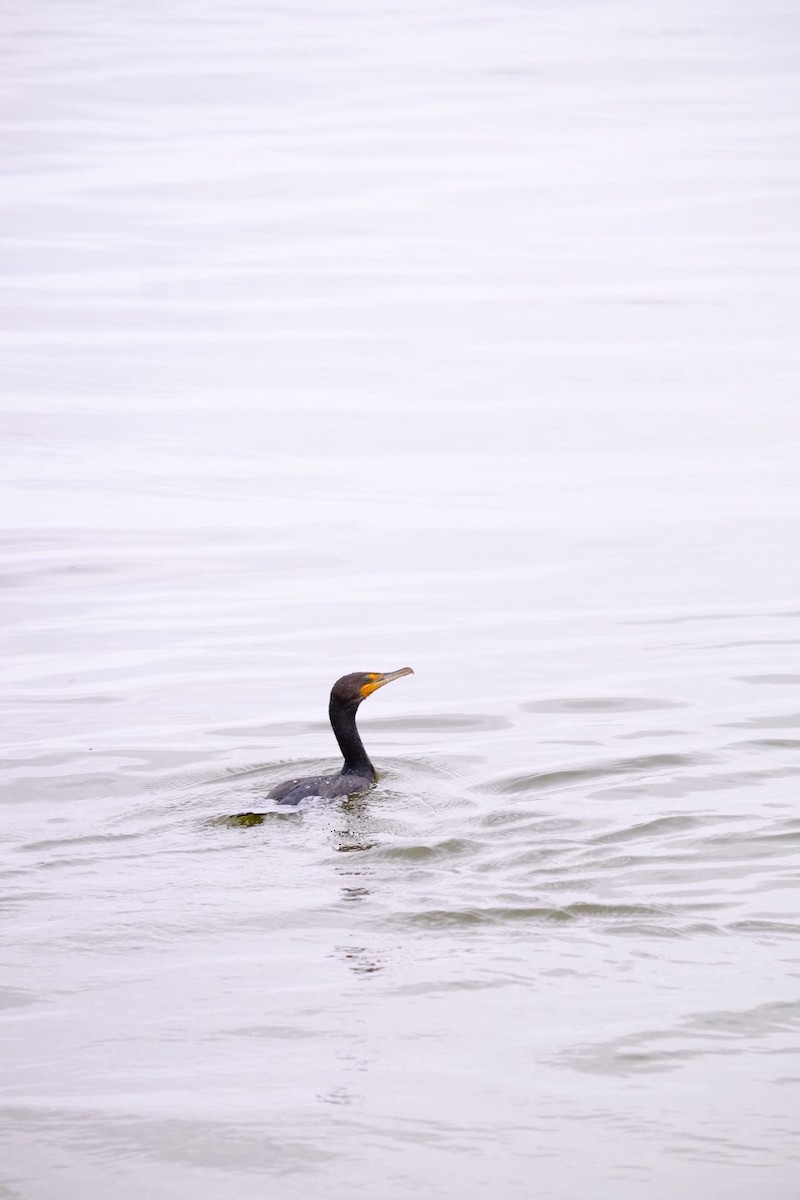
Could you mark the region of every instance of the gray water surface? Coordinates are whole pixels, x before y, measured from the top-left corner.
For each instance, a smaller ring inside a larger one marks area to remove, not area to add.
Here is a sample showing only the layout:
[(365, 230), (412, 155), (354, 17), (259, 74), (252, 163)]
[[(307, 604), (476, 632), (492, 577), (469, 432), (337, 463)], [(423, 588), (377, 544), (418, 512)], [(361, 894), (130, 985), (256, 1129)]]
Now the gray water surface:
[[(800, 644), (798, 346), (798, 12), (784, 3), (383, 2), (99, 4), (8, 1), (4, 9), (2, 245), (0, 552), (3, 745), (0, 1195), (5, 1200), (389, 1199), (796, 1200), (800, 1085)], [(370, 796), (276, 812), (264, 797), (279, 779), (337, 767), (325, 704), (337, 675), (409, 665), (417, 672), (366, 701), (360, 723), (381, 780)]]

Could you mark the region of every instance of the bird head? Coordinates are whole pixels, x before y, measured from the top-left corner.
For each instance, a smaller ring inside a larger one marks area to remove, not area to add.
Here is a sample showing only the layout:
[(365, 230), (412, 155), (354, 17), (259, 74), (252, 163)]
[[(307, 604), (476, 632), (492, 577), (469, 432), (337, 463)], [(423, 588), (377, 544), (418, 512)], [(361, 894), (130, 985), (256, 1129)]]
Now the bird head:
[(355, 672), (342, 677), (333, 686), (331, 693), (331, 702), (344, 707), (354, 709), (365, 699), (375, 691), (398, 678), (415, 673), (408, 666), (389, 673), (367, 672)]

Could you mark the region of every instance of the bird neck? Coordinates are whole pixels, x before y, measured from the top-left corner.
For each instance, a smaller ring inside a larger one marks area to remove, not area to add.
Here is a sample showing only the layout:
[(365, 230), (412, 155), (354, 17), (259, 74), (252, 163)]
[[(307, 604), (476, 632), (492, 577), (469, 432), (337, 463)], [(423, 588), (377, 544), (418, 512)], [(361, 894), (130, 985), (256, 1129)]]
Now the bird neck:
[(344, 758), (343, 774), (356, 774), (374, 780), (376, 776), (374, 768), (366, 752), (356, 726), (356, 710), (347, 708), (331, 698), (329, 709), (330, 722), (335, 736)]

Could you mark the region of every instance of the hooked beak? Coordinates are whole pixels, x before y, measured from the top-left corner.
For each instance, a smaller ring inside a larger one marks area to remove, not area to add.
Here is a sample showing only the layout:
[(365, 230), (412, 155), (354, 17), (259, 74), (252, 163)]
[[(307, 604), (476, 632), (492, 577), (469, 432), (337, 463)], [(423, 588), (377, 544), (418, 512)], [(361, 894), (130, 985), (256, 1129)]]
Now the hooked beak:
[(413, 670), (408, 667), (404, 667), (395, 671), (383, 674), (377, 673), (373, 675), (368, 683), (362, 686), (360, 691), (363, 699), (385, 685), (401, 677), (414, 674)]

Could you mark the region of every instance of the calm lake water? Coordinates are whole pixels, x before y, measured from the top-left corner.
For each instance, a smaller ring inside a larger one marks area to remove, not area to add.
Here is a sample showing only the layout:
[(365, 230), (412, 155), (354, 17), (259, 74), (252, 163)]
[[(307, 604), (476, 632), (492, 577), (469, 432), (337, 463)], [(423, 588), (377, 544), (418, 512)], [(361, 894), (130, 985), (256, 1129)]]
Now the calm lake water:
[[(300, 4), (6, 0), (3, 12), (0, 566), (3, 736), (0, 1196), (5, 1200), (263, 1200), (575, 1200), (797, 1200), (800, 1174), (800, 563), (798, 8), (780, 0), (635, 5), (618, 0), (343, 0)], [(360, 726), (382, 778), (369, 797), (274, 812), (264, 796), (278, 779), (338, 766), (325, 706), (338, 675), (410, 664), (416, 672), (366, 702)], [(225, 820), (247, 810), (266, 814), (247, 828)]]

